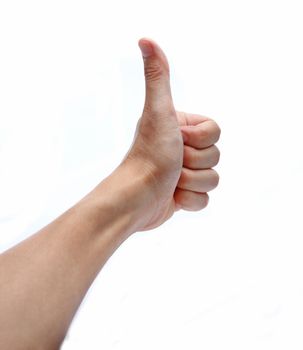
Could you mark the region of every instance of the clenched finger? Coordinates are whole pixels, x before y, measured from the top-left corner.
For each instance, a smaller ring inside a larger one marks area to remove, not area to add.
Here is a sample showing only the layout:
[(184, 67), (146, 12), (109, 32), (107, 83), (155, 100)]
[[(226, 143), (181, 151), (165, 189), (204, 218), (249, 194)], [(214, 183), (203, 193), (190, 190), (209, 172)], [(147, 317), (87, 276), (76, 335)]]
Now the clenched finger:
[(214, 169), (196, 170), (189, 169), (183, 167), (181, 173), (177, 186), (182, 189), (198, 192), (207, 192), (213, 190), (218, 185), (219, 181), (219, 175)]
[(184, 144), (183, 162), (183, 166), (192, 169), (206, 169), (211, 168), (217, 165), (219, 161), (220, 155), (219, 149), (214, 145), (211, 146), (204, 149), (198, 149), (185, 145)]
[(206, 207), (208, 203), (209, 199), (207, 193), (200, 193), (181, 189), (177, 188), (174, 193), (174, 197), (176, 204), (177, 210), (182, 209), (190, 211), (197, 211), (202, 209)]
[(185, 139), (184, 143), (189, 146), (199, 149), (202, 149), (210, 146), (216, 143), (219, 139), (221, 131), (218, 125), (215, 121), (211, 120), (206, 121), (201, 123), (197, 125), (190, 125), (182, 126), (181, 129)]

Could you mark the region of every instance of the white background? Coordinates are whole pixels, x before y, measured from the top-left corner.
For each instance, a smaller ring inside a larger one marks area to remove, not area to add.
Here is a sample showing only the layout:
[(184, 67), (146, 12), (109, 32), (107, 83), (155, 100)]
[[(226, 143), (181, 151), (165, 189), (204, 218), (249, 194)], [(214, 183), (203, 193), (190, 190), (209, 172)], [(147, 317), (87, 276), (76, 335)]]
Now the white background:
[(113, 349), (118, 350), (191, 349), (247, 349), (303, 349), (303, 303), (302, 176), (302, 118), (303, 68), (302, 37), (303, 29), (301, 1), (282, 1), (257, 0), (253, 1), (145, 1), (6, 1), (0, 4), (0, 250), (5, 250), (45, 225), (73, 204), (105, 177), (118, 165), (131, 143), (137, 120), (142, 112), (144, 100), (143, 62), (137, 43), (141, 37), (151, 37), (161, 45), (170, 61), (172, 94), (177, 109), (210, 116), (221, 125), (221, 161), (217, 169), (221, 176), (220, 186), (210, 195), (210, 203), (207, 209), (196, 213), (180, 211), (169, 221), (155, 230), (134, 235), (124, 243), (107, 263), (89, 291), (71, 327), (62, 349)]

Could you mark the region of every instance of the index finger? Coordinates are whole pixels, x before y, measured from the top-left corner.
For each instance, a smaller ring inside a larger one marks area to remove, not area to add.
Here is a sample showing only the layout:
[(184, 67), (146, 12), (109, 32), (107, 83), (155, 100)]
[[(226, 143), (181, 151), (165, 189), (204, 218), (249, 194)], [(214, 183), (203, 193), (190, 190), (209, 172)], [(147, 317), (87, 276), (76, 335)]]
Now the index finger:
[(218, 125), (215, 121), (211, 120), (207, 120), (196, 125), (189, 125), (181, 126), (180, 128), (182, 132), (184, 139), (184, 144), (192, 147), (198, 149), (203, 149), (209, 147), (214, 144), (219, 140), (221, 131)]
[(194, 126), (206, 121), (211, 120), (211, 118), (201, 115), (198, 114), (188, 113), (181, 111), (176, 111), (177, 115), (178, 122), (180, 126), (190, 125), (194, 125)]

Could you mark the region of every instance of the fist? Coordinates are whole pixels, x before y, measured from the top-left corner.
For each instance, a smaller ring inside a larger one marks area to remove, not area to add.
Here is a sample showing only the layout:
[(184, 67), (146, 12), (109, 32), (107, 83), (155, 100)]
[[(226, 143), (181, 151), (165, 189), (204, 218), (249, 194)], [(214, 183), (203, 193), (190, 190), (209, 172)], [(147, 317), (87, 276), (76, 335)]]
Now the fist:
[(142, 195), (146, 197), (146, 201), (142, 201), (138, 231), (148, 230), (157, 227), (171, 217), (175, 211), (182, 209), (192, 211), (201, 210), (207, 206), (209, 198), (207, 192), (211, 191), (218, 185), (219, 177), (216, 171), (212, 169), (218, 163), (220, 154), (215, 144), (220, 138), (220, 129), (216, 122), (211, 119), (201, 115), (176, 111), (173, 102), (170, 86), (170, 79), (169, 66), (166, 56), (159, 46), (152, 39), (142, 38), (139, 42), (144, 64), (145, 88), (145, 102), (141, 118), (139, 119), (132, 144), (122, 162), (123, 165), (143, 174), (146, 179)]

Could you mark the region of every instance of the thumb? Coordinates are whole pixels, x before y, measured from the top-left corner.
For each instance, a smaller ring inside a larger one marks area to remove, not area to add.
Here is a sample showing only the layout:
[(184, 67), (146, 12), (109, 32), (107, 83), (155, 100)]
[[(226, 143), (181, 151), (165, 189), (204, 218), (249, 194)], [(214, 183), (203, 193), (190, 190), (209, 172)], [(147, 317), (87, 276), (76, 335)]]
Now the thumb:
[(141, 38), (138, 43), (142, 53), (144, 64), (145, 86), (146, 91), (144, 108), (156, 112), (162, 112), (168, 109), (170, 110), (174, 110), (170, 86), (170, 74), (168, 61), (164, 53), (157, 43), (150, 39), (146, 38)]

